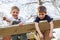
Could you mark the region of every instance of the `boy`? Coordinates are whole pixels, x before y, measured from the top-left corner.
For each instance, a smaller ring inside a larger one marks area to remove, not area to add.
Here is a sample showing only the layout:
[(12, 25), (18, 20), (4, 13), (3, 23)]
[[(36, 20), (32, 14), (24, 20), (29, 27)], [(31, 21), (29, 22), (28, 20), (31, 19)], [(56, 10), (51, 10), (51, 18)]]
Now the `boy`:
[[(37, 10), (37, 15), (38, 15), (35, 20), (35, 26), (36, 30), (38, 33), (41, 40), (51, 40), (51, 39), (53, 36), (53, 25), (54, 27), (53, 22), (52, 20), (54, 20), (48, 16), (46, 11), (46, 7), (42, 6), (39, 6)], [(41, 20), (47, 20), (50, 25), (50, 30), (41, 31), (39, 28), (39, 24), (38, 26), (39, 21), (43, 21)], [(44, 32), (45, 32), (45, 33), (44, 34)]]
[[(8, 19), (7, 20), (4, 16), (4, 20), (5, 20), (10, 23), (12, 23), (12, 25), (19, 24), (20, 26), (23, 25), (24, 21), (22, 17), (18, 18), (19, 12), (19, 8), (15, 6), (14, 5), (11, 9), (10, 15), (11, 13), (12, 17)], [(23, 34), (18, 34), (10, 36), (12, 37), (12, 40), (18, 40), (22, 39), (23, 40), (27, 40), (27, 38), (26, 33)], [(20, 35), (22, 36), (20, 39)]]

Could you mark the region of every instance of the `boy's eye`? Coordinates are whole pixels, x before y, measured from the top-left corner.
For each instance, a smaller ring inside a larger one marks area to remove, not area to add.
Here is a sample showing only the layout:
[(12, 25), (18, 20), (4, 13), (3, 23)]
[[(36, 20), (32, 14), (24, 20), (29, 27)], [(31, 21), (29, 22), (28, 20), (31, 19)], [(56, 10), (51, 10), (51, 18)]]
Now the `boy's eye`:
[(19, 13), (17, 12), (12, 12), (15, 13)]
[(45, 15), (43, 14), (38, 14), (41, 15)]
[(15, 13), (14, 11), (13, 13)]
[(42, 15), (44, 15), (43, 13)]

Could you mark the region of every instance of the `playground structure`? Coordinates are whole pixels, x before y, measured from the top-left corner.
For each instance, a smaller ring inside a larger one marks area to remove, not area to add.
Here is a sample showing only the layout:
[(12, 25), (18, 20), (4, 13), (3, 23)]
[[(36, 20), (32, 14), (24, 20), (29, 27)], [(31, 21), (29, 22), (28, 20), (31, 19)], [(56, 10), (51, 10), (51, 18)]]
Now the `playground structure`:
[[(17, 25), (13, 25), (6, 28), (0, 28), (0, 36), (2, 36), (2, 37), (6, 35), (12, 35), (24, 33), (28, 33), (36, 31), (35, 28), (33, 21), (32, 23), (26, 24), (22, 26), (21, 27)], [(43, 30), (48, 30), (49, 28), (49, 23), (47, 22), (40, 22), (39, 25), (40, 27), (41, 25), (40, 29)], [(60, 28), (60, 20), (55, 20), (53, 21), (54, 23), (54, 28)], [(45, 29), (45, 27), (46, 27), (46, 28)]]

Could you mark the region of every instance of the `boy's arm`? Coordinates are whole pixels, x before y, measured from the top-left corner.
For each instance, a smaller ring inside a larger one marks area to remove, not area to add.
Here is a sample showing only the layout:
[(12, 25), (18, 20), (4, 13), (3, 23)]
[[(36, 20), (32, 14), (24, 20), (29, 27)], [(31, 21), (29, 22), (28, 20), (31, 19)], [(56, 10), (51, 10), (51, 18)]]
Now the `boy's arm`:
[(21, 22), (17, 25), (22, 26), (23, 26), (23, 23)]
[(39, 28), (38, 23), (35, 22), (35, 27), (41, 39), (42, 37), (43, 39), (43, 34), (41, 32)]
[(38, 23), (35, 22), (35, 27), (36, 29), (40, 36), (41, 32), (39, 28)]
[(49, 37), (52, 38), (53, 36), (53, 31), (54, 25), (52, 20), (50, 23), (50, 30)]
[(3, 21), (4, 20), (10, 23), (10, 21), (5, 17), (3, 17)]
[(54, 25), (52, 20), (50, 23), (50, 32), (53, 32)]

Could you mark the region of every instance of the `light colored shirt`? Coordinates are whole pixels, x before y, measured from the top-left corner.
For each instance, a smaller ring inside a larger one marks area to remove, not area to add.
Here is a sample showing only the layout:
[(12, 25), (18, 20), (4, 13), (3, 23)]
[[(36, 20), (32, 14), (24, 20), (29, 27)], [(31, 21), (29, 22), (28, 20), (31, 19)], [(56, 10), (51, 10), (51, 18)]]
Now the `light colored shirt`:
[(20, 22), (22, 22), (24, 25), (25, 22), (23, 18), (24, 17), (18, 17), (18, 19), (13, 19), (15, 18), (11, 17), (7, 19), (11, 22), (11, 25), (13, 21)]

